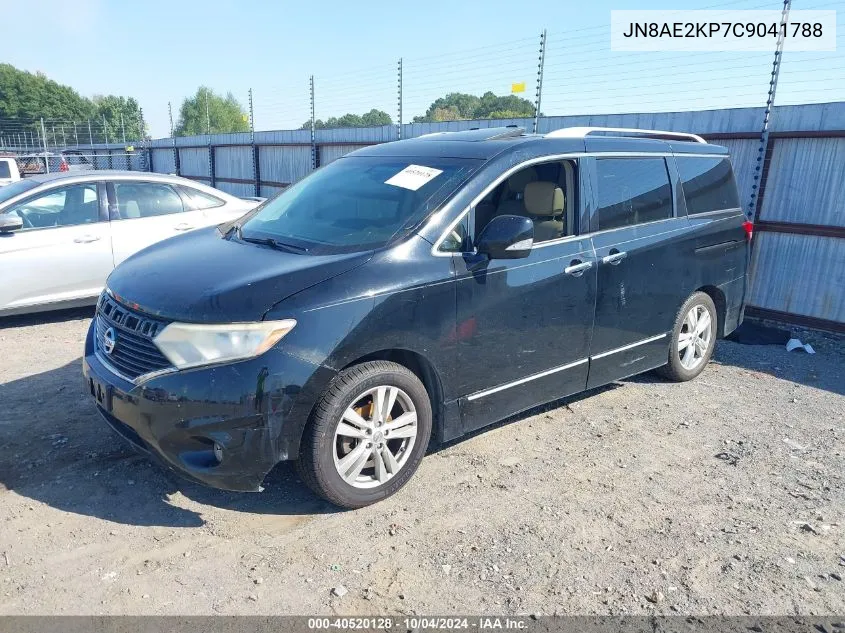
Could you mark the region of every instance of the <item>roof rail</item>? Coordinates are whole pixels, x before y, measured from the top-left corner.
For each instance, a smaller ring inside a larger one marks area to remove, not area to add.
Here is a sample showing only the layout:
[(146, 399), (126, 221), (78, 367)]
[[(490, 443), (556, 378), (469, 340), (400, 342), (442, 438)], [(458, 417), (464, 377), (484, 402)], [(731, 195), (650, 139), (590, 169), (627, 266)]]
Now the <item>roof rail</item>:
[(672, 139), (697, 142), (707, 144), (706, 140), (700, 136), (695, 134), (689, 133), (655, 130), (631, 128), (593, 127), (570, 127), (558, 129), (544, 135), (548, 138), (578, 138), (585, 137), (591, 134), (604, 132), (619, 136)]

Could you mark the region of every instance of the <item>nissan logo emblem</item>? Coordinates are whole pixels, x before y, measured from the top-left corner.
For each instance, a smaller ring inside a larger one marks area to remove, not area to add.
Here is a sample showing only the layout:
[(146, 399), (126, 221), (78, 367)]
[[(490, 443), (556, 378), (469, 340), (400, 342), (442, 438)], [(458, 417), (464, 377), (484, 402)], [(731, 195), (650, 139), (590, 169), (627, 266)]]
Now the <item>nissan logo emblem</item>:
[(109, 327), (104, 333), (103, 338), (103, 351), (108, 355), (112, 354), (115, 348), (116, 344), (116, 334), (113, 328)]

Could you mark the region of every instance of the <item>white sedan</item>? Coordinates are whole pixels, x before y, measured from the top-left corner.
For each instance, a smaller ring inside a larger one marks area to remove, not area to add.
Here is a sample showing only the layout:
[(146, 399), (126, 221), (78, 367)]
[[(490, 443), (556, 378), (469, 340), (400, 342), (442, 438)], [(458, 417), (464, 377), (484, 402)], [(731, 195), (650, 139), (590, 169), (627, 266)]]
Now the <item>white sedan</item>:
[(238, 218), (259, 204), (259, 199), (241, 199), (193, 181), (163, 174), (125, 171), (93, 171), (37, 175), (0, 188), (0, 268), (3, 272), (3, 282), (0, 286), (0, 316), (35, 312), (94, 304), (113, 268), (129, 256), (154, 243), (192, 229), (215, 225)]

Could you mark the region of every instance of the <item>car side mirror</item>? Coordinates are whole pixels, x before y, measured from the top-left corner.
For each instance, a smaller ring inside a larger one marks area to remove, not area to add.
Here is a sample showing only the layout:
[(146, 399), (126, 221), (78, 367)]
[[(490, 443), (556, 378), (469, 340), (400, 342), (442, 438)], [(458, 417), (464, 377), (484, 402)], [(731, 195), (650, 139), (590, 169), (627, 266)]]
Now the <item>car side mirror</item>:
[(516, 259), (528, 257), (532, 249), (534, 238), (534, 225), (532, 220), (526, 217), (513, 215), (501, 215), (493, 218), (482, 231), (477, 241), (476, 247), (479, 254), (485, 255), (491, 259)]
[(23, 227), (23, 220), (20, 216), (9, 213), (4, 214), (0, 214), (0, 233), (10, 233), (19, 230)]

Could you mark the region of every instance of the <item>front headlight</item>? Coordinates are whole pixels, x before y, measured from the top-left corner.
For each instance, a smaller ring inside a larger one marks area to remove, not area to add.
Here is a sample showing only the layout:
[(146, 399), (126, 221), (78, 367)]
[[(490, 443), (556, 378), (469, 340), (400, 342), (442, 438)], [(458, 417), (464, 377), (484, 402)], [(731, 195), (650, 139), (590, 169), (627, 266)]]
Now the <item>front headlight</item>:
[(255, 357), (269, 349), (296, 326), (296, 321), (292, 319), (285, 320), (247, 323), (215, 324), (211, 325), (173, 322), (167, 326), (152, 340), (168, 360), (179, 369)]

